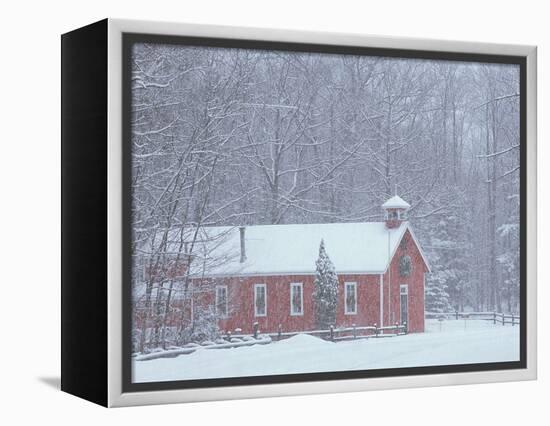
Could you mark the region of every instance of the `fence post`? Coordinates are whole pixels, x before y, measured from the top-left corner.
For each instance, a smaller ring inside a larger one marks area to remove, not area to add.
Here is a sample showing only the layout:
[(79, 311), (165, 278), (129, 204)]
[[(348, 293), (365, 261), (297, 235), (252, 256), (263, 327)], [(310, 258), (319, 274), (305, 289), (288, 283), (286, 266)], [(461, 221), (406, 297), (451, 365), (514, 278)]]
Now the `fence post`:
[(375, 335), (377, 338), (379, 334), (379, 330), (377, 326), (377, 323), (374, 323), (375, 331)]
[(500, 314), (502, 315), (502, 324), (504, 327), (505, 323), (505, 317), (504, 313)]
[(455, 319), (458, 320), (459, 315), (458, 310), (455, 310)]
[(493, 312), (493, 322), (495, 326), (496, 324), (496, 312)]
[(254, 339), (257, 339), (258, 337), (259, 326), (258, 322), (254, 322), (253, 327), (253, 335)]
[(280, 323), (278, 326), (278, 331), (277, 340), (280, 341), (282, 336), (282, 326)]
[(352, 324), (353, 330), (353, 338), (356, 339), (357, 337), (356, 324)]
[(330, 340), (333, 341), (334, 341), (334, 329), (333, 325), (330, 325)]
[(405, 320), (403, 324), (404, 326), (404, 334), (408, 334), (408, 325), (406, 321)]
[(395, 335), (398, 335), (399, 333), (399, 322), (396, 321), (395, 324)]
[(515, 324), (515, 317), (513, 313), (512, 314), (512, 326), (516, 325)]

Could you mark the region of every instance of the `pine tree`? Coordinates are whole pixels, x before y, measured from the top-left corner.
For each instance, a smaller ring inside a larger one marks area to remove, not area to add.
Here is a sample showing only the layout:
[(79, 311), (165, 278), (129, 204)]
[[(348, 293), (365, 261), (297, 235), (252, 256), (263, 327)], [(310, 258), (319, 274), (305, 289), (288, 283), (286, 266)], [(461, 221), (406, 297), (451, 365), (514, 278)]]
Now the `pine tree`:
[(497, 257), (497, 261), (500, 267), (501, 285), (501, 296), (503, 297), (504, 307), (508, 313), (517, 312), (519, 307), (519, 293), (520, 271), (519, 266), (520, 262), (518, 249), (519, 243), (519, 227), (517, 223), (507, 223), (499, 227), (498, 234), (504, 249), (502, 253)]
[(427, 312), (447, 312), (457, 310), (461, 311), (469, 303), (465, 296), (467, 292), (469, 272), (468, 265), (463, 258), (456, 254), (462, 250), (468, 250), (468, 243), (465, 239), (463, 220), (457, 214), (450, 212), (446, 218), (442, 218), (431, 230), (432, 234), (430, 240), (432, 265), (432, 273), (427, 275), (425, 304)]
[(425, 302), (425, 311), (430, 312), (441, 312), (462, 311), (466, 309), (479, 309), (475, 299), (474, 289), (476, 285), (476, 265), (480, 260), (473, 243), (475, 231), (474, 222), (480, 214), (478, 210), (468, 208), (467, 194), (455, 185), (446, 185), (439, 195), (436, 204), (443, 206), (452, 206), (441, 211), (439, 217), (433, 216), (423, 223), (423, 232), (421, 232), (427, 243), (425, 247), (431, 267), (431, 272), (426, 275)]
[(325, 249), (325, 245), (323, 240), (321, 240), (319, 251), (319, 256), (316, 262), (316, 275), (314, 285), (314, 295), (315, 315), (316, 327), (319, 329), (326, 329), (335, 324), (336, 320), (336, 314), (338, 295), (338, 278), (334, 266)]
[(425, 308), (427, 312), (441, 313), (451, 311), (451, 306), (449, 302), (449, 295), (447, 291), (447, 287), (445, 273), (441, 271), (436, 271), (431, 274), (426, 284), (425, 295)]

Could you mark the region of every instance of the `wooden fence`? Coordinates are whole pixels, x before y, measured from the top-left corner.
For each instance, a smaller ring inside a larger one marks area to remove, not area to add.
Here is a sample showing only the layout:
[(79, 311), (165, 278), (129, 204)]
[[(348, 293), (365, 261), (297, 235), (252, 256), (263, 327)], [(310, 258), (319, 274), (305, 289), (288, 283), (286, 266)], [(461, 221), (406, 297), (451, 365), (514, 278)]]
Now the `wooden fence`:
[(362, 326), (340, 327), (336, 328), (332, 325), (329, 329), (321, 330), (283, 332), (281, 326), (278, 327), (278, 331), (274, 333), (260, 333), (258, 322), (253, 324), (253, 334), (239, 334), (240, 329), (236, 329), (234, 333), (227, 331), (223, 333), (222, 337), (216, 340), (216, 342), (190, 343), (182, 347), (173, 347), (169, 349), (134, 355), (134, 360), (139, 361), (146, 361), (161, 358), (170, 358), (193, 353), (201, 348), (206, 350), (235, 348), (239, 347), (256, 345), (258, 344), (263, 345), (271, 343), (273, 339), (280, 340), (301, 334), (315, 335), (321, 338), (335, 342), (348, 340), (374, 338), (381, 338), (392, 337), (407, 334), (407, 324), (379, 327), (376, 324), (372, 326)]
[[(353, 325), (349, 327), (335, 327), (331, 325), (329, 329), (298, 331), (283, 331), (280, 324), (277, 332), (261, 333), (268, 336), (273, 339), (279, 340), (302, 334), (317, 336), (326, 340), (336, 341), (371, 338), (375, 338), (390, 337), (407, 334), (407, 327), (406, 323), (400, 325), (397, 323), (391, 326), (378, 327), (376, 323), (372, 326), (361, 326)], [(239, 334), (239, 329), (236, 329), (235, 334), (228, 330), (224, 334), (224, 338), (229, 341), (233, 338), (237, 338), (241, 339), (247, 337), (257, 338), (260, 332), (258, 323), (254, 323), (253, 328), (254, 332), (251, 334)]]
[(473, 320), (492, 321), (494, 325), (499, 324), (504, 325), (509, 324), (513, 326), (520, 324), (520, 316), (515, 314), (508, 314), (493, 312), (460, 312), (456, 311), (454, 312), (444, 312), (440, 313), (432, 312), (426, 312), (424, 316), (428, 319), (452, 319), (459, 320), (457, 319)]

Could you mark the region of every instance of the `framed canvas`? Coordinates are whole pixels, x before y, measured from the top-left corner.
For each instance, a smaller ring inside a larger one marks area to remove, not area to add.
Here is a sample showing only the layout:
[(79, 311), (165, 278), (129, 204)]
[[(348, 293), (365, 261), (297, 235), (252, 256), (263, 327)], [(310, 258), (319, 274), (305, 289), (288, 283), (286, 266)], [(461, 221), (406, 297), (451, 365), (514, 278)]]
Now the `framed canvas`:
[(108, 19), (62, 35), (62, 390), (107, 406), (113, 406), (536, 379), (536, 47), (117, 20)]

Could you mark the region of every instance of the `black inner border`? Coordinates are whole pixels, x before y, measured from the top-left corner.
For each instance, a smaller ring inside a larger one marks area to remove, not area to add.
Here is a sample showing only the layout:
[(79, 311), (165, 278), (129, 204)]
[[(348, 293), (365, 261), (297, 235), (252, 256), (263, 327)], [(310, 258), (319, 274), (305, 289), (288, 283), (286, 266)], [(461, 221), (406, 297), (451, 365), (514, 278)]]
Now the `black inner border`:
[[(526, 122), (527, 114), (526, 57), (520, 56), (495, 55), (401, 49), (395, 49), (282, 42), (217, 38), (159, 35), (136, 33), (123, 33), (122, 38), (123, 133), (122, 202), (123, 221), (122, 226), (123, 299), (122, 306), (122, 392), (152, 391), (285, 383), (421, 375), (523, 369), (527, 368), (527, 261), (527, 175)], [(132, 313), (131, 300), (132, 295), (131, 282), (131, 189), (131, 50), (134, 43), (171, 44), (193, 46), (307, 52), (347, 55), (361, 55), (403, 58), (510, 64), (519, 65), (520, 69), (520, 284), (520, 360), (511, 362), (485, 363), (364, 370), (257, 376), (140, 383), (131, 383), (131, 317)]]

